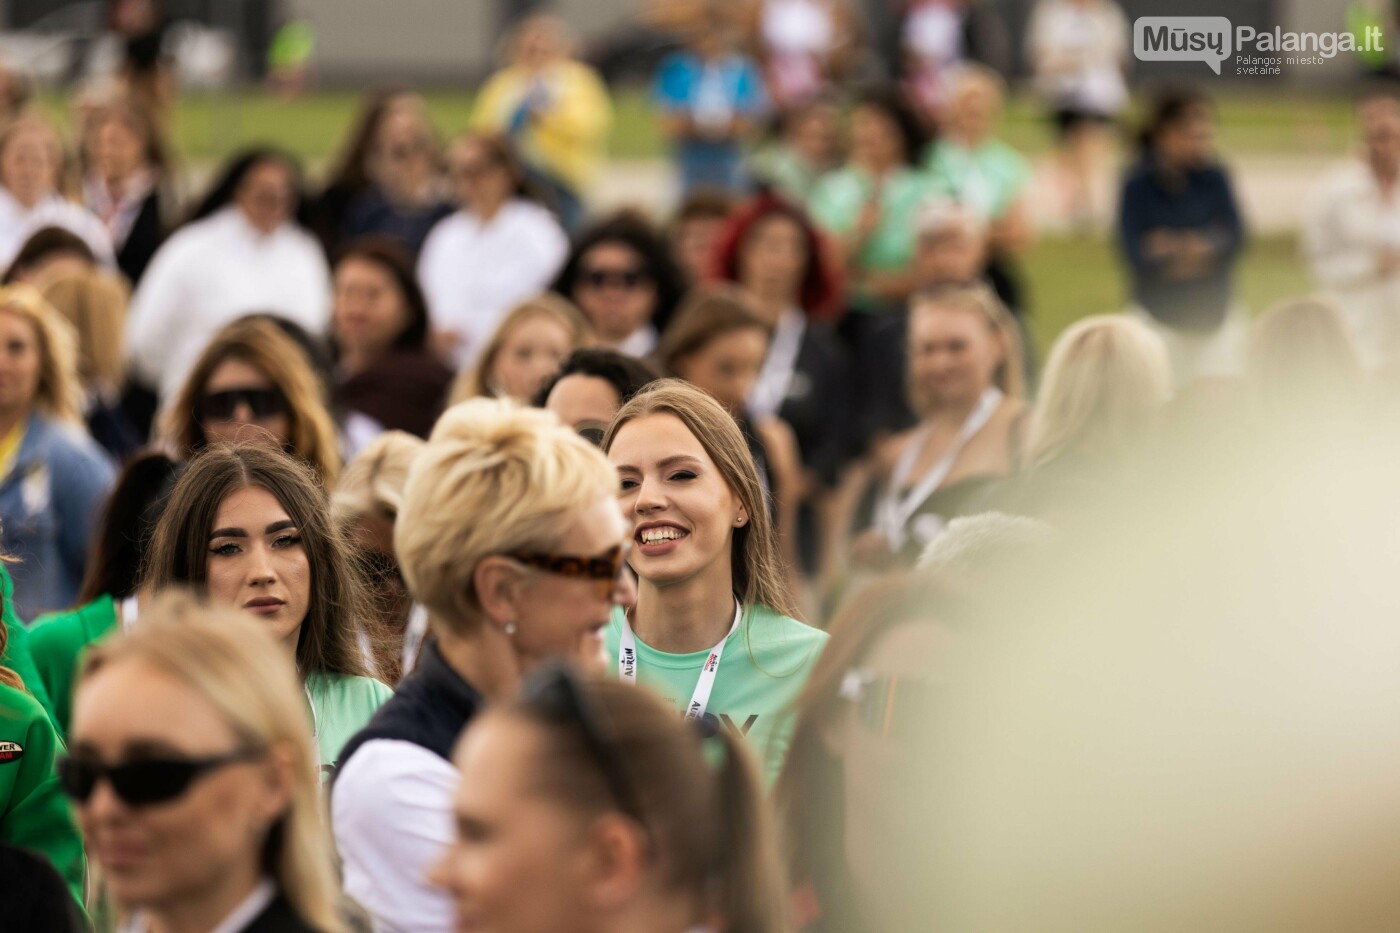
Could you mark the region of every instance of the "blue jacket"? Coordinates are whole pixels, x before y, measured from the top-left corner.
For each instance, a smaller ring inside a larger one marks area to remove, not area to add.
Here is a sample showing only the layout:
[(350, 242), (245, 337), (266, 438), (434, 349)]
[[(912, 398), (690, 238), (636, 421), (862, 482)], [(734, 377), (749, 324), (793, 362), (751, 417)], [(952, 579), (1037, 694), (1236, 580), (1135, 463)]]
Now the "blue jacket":
[(21, 561), (9, 567), (14, 581), (14, 608), (21, 619), (31, 620), (43, 612), (69, 608), (75, 601), (85, 567), (89, 539), (114, 478), (114, 467), (104, 452), (81, 429), (36, 414), (31, 417), (12, 472), (0, 482), (0, 548)]

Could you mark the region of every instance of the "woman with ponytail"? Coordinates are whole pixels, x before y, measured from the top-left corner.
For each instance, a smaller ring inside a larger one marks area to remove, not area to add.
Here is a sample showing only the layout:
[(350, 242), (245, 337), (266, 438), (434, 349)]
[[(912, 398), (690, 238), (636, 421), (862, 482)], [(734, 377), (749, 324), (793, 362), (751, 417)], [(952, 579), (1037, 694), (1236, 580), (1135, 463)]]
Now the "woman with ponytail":
[(761, 779), (745, 741), (729, 730), (714, 731), (681, 719), (652, 693), (615, 682), (585, 679), (562, 667), (547, 667), (528, 678), (519, 697), (474, 720), (454, 757), (462, 776), (453, 805), (458, 837), (433, 872), (433, 880), (452, 895), (460, 928), (486, 928), (503, 933), (554, 931), (626, 933), (781, 933), (789, 929), (785, 913), (785, 884)]

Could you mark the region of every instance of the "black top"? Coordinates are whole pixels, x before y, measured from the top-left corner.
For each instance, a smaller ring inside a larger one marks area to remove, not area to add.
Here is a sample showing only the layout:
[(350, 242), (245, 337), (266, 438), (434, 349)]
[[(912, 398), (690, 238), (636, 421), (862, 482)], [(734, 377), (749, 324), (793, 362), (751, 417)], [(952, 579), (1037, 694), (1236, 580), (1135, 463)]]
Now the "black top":
[(165, 230), (159, 192), (153, 189), (146, 197), (124, 240), (117, 245), (116, 260), (119, 268), (134, 286), (138, 283), (146, 268), (165, 237)]
[(366, 190), (352, 200), (347, 210), (340, 240), (347, 242), (366, 235), (382, 235), (393, 239), (403, 245), (415, 261), (428, 234), (439, 221), (455, 212), (455, 206), (445, 201), (436, 202), (420, 209), (406, 209), (395, 204), (376, 186)]
[[(1232, 271), (1244, 242), (1244, 229), (1228, 176), (1222, 167), (1214, 165), (1171, 172), (1149, 157), (1130, 171), (1124, 183), (1119, 221), (1120, 244), (1130, 267), (1134, 299), (1154, 317), (1170, 327), (1201, 332), (1214, 330), (1223, 322), (1230, 302)], [(1165, 261), (1147, 256), (1146, 240), (1152, 230), (1191, 231), (1206, 238), (1212, 251), (1203, 273), (1187, 279), (1174, 278)]]
[(256, 917), (242, 929), (241, 933), (320, 933), (314, 928), (299, 917), (284, 896), (279, 892), (272, 902)]
[(427, 350), (394, 350), (364, 371), (337, 384), (332, 399), (340, 413), (358, 412), (373, 419), (387, 430), (402, 430), (423, 438), (427, 437), (441, 412), (453, 379), (452, 371)]
[(30, 851), (0, 842), (0, 928), (21, 931), (51, 931), (55, 933), (80, 933), (88, 928), (63, 880), (47, 859)]
[(841, 469), (851, 454), (850, 425), (852, 396), (851, 365), (848, 355), (829, 326), (809, 321), (804, 330), (792, 377), (777, 415), (793, 429), (803, 464), (826, 486), (835, 487)]
[(480, 694), (444, 662), (435, 640), (424, 649), (418, 668), (397, 689), (395, 693), (376, 713), (365, 727), (348, 741), (339, 757), (339, 773), (343, 773), (348, 762), (355, 752), (367, 742), (379, 739), (407, 741), (420, 746), (450, 762), (455, 742), (465, 726), (486, 703)]

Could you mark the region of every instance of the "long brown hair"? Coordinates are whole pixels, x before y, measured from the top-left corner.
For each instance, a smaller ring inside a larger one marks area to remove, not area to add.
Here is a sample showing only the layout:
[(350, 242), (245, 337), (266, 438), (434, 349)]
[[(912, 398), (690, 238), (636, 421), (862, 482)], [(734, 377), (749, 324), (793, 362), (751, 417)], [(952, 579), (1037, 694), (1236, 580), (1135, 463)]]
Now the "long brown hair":
[(315, 671), (348, 675), (368, 674), (356, 637), (370, 618), (362, 575), (354, 564), (349, 546), (331, 521), (327, 490), (306, 465), (287, 455), (252, 444), (214, 445), (197, 454), (171, 492), (169, 501), (155, 529), (142, 584), (158, 590), (174, 586), (191, 586), (201, 591), (207, 584), (208, 543), (221, 504), (233, 493), (246, 488), (266, 489), (286, 511), (300, 534), (310, 570), (311, 592), (306, 618), (302, 622), (296, 649), (297, 665), (303, 677)]
[[(650, 843), (647, 850), (659, 883), (667, 890), (689, 894), (707, 915), (717, 915), (727, 933), (781, 933), (789, 929), (786, 906), (787, 887), (765, 791), (752, 754), (738, 733), (720, 728), (713, 739), (723, 756), (714, 764), (700, 732), (652, 693), (609, 680), (588, 680), (548, 667), (528, 680), (520, 698), (503, 709), (504, 716), (517, 717), (540, 729), (544, 737), (533, 774), (533, 790), (561, 803), (572, 811), (594, 817), (629, 806), (637, 812), (627, 814), (642, 825)], [(600, 740), (630, 799), (618, 800), (619, 788), (610, 783), (597, 744)], [(560, 704), (560, 689), (575, 690), (583, 716)]]
[(259, 370), (286, 399), (290, 433), (284, 448), (310, 465), (327, 485), (335, 484), (341, 465), (334, 424), (327, 407), (325, 391), (305, 351), (274, 322), (264, 317), (249, 317), (231, 323), (216, 334), (186, 378), (165, 417), (164, 432), (179, 457), (188, 459), (205, 447), (207, 440), (199, 413), (199, 404), (209, 380), (220, 364), (233, 358)]
[(712, 396), (679, 379), (661, 379), (650, 385), (622, 407), (609, 427), (601, 446), (608, 453), (621, 428), (631, 421), (653, 414), (669, 414), (680, 420), (714, 462), (724, 480), (746, 510), (750, 521), (733, 530), (731, 569), (733, 590), (745, 606), (762, 605), (783, 615), (796, 616), (766, 497), (753, 457), (735, 420)]
[(702, 350), (715, 340), (734, 331), (757, 330), (767, 335), (771, 329), (755, 312), (746, 292), (736, 285), (719, 284), (698, 287), (683, 301), (674, 318), (660, 338), (655, 357), (669, 375), (678, 376), (687, 359)]

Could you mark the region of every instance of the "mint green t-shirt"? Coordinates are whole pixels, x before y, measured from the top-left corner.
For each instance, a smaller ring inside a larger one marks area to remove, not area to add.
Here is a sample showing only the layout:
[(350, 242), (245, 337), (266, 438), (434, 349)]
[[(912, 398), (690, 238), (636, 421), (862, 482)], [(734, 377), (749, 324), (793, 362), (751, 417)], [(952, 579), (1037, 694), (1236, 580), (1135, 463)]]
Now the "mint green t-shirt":
[[(933, 193), (928, 178), (922, 173), (905, 167), (885, 177), (879, 189), (880, 221), (857, 254), (856, 261), (863, 271), (898, 272), (907, 268), (912, 261), (916, 242), (916, 218), (919, 207)], [(843, 236), (855, 229), (865, 204), (871, 197), (876, 183), (868, 174), (853, 167), (846, 167), (826, 174), (817, 182), (807, 206), (817, 223), (834, 235)], [(872, 310), (871, 301), (857, 292), (852, 297), (852, 306), (858, 310)]]
[(1008, 211), (1030, 179), (1030, 168), (1025, 158), (1007, 144), (997, 140), (988, 140), (973, 149), (945, 139), (930, 149), (925, 165), (934, 192), (956, 200), (977, 212), (980, 216), (993, 220), (1000, 218)]
[[(796, 702), (828, 638), (827, 634), (762, 606), (745, 607), (742, 623), (725, 646), (707, 710), (707, 717), (744, 735), (757, 755), (769, 783), (777, 778), (789, 747), (797, 713)], [(637, 680), (658, 692), (683, 714), (689, 703), (710, 649), (686, 654), (670, 654), (655, 650), (637, 638)], [(617, 661), (624, 611), (616, 606), (604, 634), (613, 677), (618, 675)]]
[(394, 693), (390, 687), (370, 677), (328, 673), (317, 671), (306, 676), (306, 691), (312, 705), (313, 722), (323, 778), (329, 780), (333, 775), (342, 750), (351, 737), (366, 725), (375, 712)]

